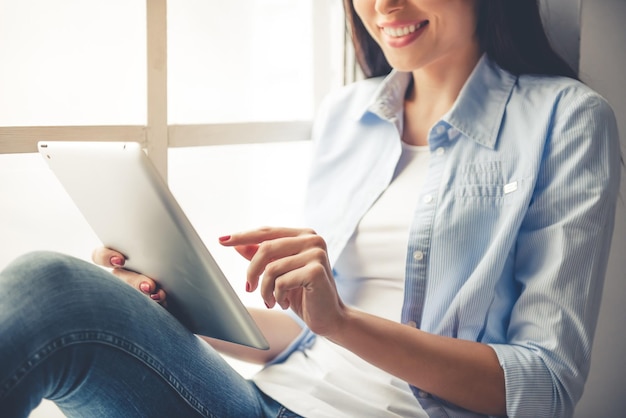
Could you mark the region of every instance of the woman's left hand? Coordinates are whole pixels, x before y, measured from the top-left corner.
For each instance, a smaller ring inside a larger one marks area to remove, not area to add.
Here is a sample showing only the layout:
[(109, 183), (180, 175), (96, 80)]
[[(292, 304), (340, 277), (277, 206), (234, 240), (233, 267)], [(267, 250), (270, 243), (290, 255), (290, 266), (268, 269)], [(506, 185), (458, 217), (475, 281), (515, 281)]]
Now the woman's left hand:
[(311, 229), (280, 228), (267, 227), (220, 238), (220, 244), (233, 247), (250, 262), (247, 274), (246, 290), (252, 293), (260, 285), (260, 292), (268, 309), (278, 304), (283, 309), (291, 308), (318, 336), (332, 334), (340, 325), (345, 313), (345, 307), (338, 296), (331, 267), (328, 258), (326, 244), (324, 240)]
[(111, 269), (111, 273), (120, 279), (149, 297), (161, 305), (167, 307), (166, 293), (155, 280), (142, 274), (131, 271), (124, 268), (126, 257), (121, 253), (112, 249), (103, 247), (98, 247), (92, 253), (92, 261), (97, 265)]

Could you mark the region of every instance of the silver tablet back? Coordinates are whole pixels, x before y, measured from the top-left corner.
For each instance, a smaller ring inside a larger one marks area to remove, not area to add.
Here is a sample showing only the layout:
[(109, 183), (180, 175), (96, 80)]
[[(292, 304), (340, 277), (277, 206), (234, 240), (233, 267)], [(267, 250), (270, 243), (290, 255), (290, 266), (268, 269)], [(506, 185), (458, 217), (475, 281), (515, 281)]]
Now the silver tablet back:
[(139, 144), (134, 142), (40, 141), (37, 148), (103, 244), (124, 254), (127, 258), (126, 268), (139, 272), (156, 280), (168, 294), (168, 310), (182, 323), (194, 333), (261, 349), (268, 349), (268, 344), (264, 337), (153, 165)]

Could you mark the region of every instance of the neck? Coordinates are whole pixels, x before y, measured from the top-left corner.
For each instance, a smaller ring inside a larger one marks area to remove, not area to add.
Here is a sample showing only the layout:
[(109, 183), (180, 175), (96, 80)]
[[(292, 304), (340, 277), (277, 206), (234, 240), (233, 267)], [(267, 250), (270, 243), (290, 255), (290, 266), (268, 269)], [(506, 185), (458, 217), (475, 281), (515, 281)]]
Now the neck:
[(479, 60), (482, 53), (477, 46), (475, 49), (469, 50), (441, 59), (413, 72), (413, 82), (406, 96), (404, 107), (405, 131), (402, 139), (409, 144), (420, 145), (427, 145), (428, 130), (452, 107), (465, 83)]
[(456, 54), (456, 56), (443, 58), (413, 72), (413, 82), (412, 91), (408, 92), (407, 101), (419, 101), (425, 108), (434, 109), (445, 109), (442, 115), (450, 109), (480, 58), (483, 53), (477, 48), (465, 52)]

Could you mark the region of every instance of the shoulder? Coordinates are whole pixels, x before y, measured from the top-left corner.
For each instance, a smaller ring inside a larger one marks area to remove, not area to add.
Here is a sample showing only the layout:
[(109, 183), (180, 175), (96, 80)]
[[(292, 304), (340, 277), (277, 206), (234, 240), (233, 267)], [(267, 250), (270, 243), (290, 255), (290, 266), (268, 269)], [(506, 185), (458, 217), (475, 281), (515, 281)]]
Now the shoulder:
[(542, 125), (551, 140), (570, 138), (577, 141), (596, 141), (599, 137), (603, 136), (610, 141), (619, 141), (616, 126), (616, 119), (613, 109), (604, 97), (582, 82), (574, 79), (564, 77), (521, 75), (517, 80), (506, 107), (507, 120), (518, 127), (521, 123), (525, 130)]
[(528, 106), (532, 106), (537, 109), (544, 108), (547, 104), (553, 111), (555, 116), (571, 113), (583, 109), (605, 117), (613, 118), (613, 110), (605, 98), (581, 81), (565, 77), (553, 76), (521, 75), (518, 79), (514, 90), (512, 100), (520, 100)]
[(381, 77), (358, 81), (338, 88), (331, 92), (325, 97), (317, 111), (313, 126), (312, 139), (315, 144), (323, 143), (334, 149), (338, 148), (339, 143), (347, 141), (349, 137), (348, 133), (352, 132), (360, 126), (359, 122), (367, 112), (368, 108), (375, 99), (385, 77)]
[(374, 98), (385, 78), (383, 77), (377, 77), (358, 81), (340, 87), (330, 92), (325, 98), (320, 107), (319, 116), (328, 116), (328, 112), (332, 113), (340, 108), (342, 114), (354, 115), (357, 119)]
[[(619, 180), (620, 152), (620, 143), (616, 117), (613, 109), (604, 97), (581, 81), (563, 77), (529, 76), (521, 76), (518, 80), (517, 94), (522, 105), (519, 109), (526, 109), (526, 123), (524, 131), (531, 131), (533, 125), (544, 133), (545, 142), (543, 146), (544, 163), (553, 169), (568, 164), (577, 167), (583, 167), (595, 173), (594, 180), (604, 185), (606, 181), (613, 182)], [(516, 114), (521, 118), (523, 113)]]

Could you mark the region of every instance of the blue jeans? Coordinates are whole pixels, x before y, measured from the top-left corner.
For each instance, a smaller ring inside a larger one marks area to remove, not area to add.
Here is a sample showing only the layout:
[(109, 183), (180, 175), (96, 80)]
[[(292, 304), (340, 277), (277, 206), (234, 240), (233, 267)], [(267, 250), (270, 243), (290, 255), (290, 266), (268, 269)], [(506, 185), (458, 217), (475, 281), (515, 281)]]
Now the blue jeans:
[(6, 417), (27, 417), (43, 398), (53, 400), (67, 416), (86, 417), (298, 417), (277, 402), (263, 394), (254, 384), (240, 376), (209, 345), (187, 330), (162, 307), (101, 268), (87, 262), (55, 253), (37, 252), (20, 257), (0, 273), (0, 412)]

